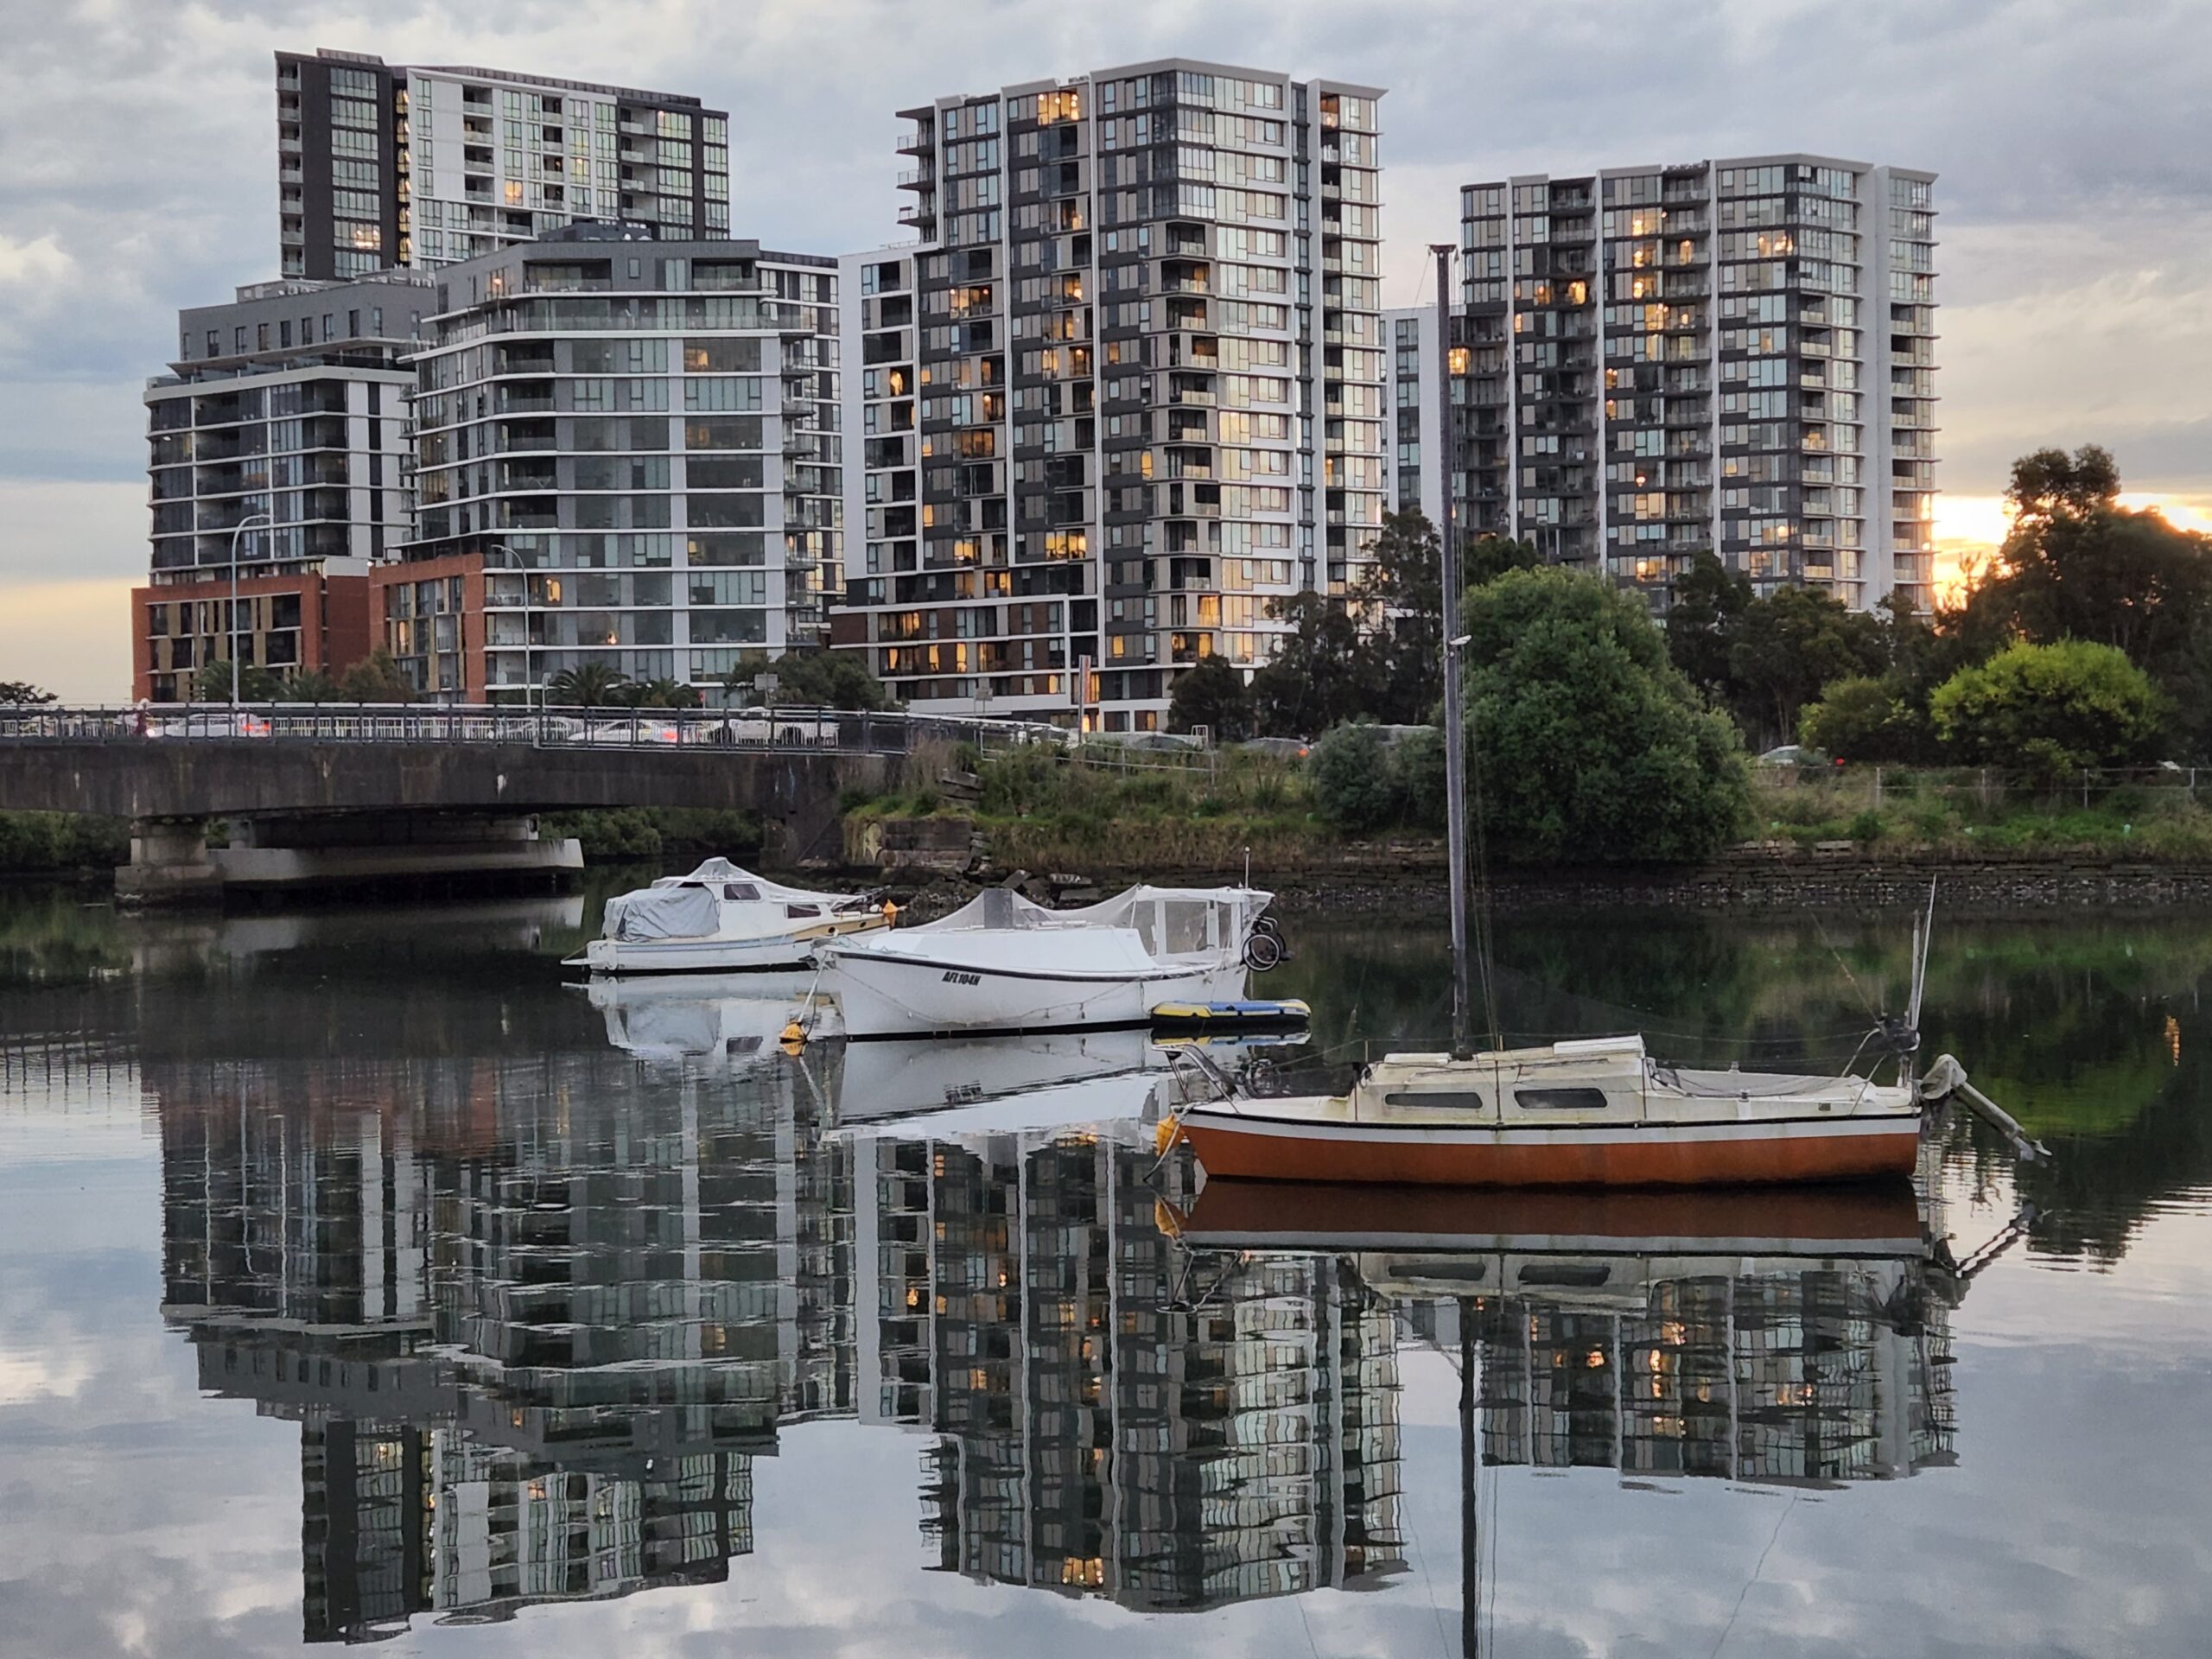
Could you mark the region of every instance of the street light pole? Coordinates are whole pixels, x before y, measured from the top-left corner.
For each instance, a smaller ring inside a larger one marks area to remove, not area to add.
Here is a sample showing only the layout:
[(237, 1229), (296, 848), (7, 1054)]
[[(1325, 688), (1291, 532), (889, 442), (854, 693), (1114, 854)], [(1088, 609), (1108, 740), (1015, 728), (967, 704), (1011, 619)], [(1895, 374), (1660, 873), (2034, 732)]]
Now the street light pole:
[(240, 706), (241, 669), (238, 648), (239, 563), (239, 543), (245, 530), (257, 525), (274, 531), (274, 520), (270, 513), (264, 512), (245, 514), (234, 527), (231, 541), (229, 639), (231, 663), (231, 708), (235, 716)]
[(532, 674), (531, 644), (530, 633), (530, 604), (528, 583), (528, 568), (517, 550), (505, 543), (490, 543), (487, 550), (502, 552), (512, 560), (519, 577), (522, 600), (523, 646), (524, 677), (524, 711), (530, 713), (531, 707)]

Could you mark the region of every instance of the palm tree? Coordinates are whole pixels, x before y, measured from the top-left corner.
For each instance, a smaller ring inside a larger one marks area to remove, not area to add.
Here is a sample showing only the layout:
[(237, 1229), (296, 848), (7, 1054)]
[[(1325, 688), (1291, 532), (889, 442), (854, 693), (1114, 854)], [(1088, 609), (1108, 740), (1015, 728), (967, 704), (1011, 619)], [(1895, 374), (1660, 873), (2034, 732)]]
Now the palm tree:
[(548, 701), (557, 706), (575, 708), (620, 707), (630, 682), (620, 671), (606, 663), (588, 662), (580, 667), (561, 671), (547, 682)]
[(632, 683), (624, 699), (627, 706), (644, 709), (683, 709), (699, 708), (702, 700), (697, 689), (684, 682), (665, 677), (640, 683)]

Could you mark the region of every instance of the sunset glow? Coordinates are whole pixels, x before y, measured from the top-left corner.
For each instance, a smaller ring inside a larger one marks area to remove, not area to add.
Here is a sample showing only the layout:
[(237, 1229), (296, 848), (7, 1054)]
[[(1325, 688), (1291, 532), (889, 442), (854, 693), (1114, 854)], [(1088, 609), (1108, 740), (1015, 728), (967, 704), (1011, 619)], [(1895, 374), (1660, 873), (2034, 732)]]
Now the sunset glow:
[[(1955, 597), (1964, 564), (1987, 558), (2001, 544), (2009, 528), (2010, 516), (2002, 496), (1942, 494), (1936, 499), (1935, 582), (1940, 601), (1947, 603)], [(2153, 509), (2178, 529), (2212, 535), (2212, 503), (2202, 498), (2142, 491), (2123, 491), (2119, 499), (2121, 506), (2133, 510)]]

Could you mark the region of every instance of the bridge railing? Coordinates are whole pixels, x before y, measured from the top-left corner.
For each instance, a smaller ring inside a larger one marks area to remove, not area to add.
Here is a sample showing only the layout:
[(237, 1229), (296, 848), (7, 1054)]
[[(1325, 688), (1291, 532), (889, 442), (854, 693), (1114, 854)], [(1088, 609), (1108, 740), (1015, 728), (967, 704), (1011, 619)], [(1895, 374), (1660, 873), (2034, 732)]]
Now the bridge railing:
[(986, 751), (1071, 741), (1068, 731), (1044, 723), (792, 708), (667, 710), (611, 708), (515, 709), (512, 707), (274, 703), (0, 709), (0, 742), (286, 742), (505, 745), (582, 749), (687, 749), (905, 753), (930, 741), (972, 744)]

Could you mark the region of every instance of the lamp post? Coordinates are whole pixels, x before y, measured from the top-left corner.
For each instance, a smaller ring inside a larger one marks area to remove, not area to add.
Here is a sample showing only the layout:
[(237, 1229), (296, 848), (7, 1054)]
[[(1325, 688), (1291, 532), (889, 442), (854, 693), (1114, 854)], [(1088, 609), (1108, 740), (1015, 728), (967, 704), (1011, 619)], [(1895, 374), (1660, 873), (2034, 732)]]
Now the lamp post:
[(530, 713), (532, 685), (531, 642), (530, 637), (530, 605), (528, 582), (529, 568), (517, 550), (505, 543), (490, 543), (486, 550), (505, 554), (512, 561), (519, 576), (522, 601), (523, 644), (524, 681), (524, 711)]
[(240, 706), (241, 669), (238, 649), (239, 563), (239, 543), (245, 530), (257, 525), (273, 531), (274, 522), (270, 512), (259, 512), (245, 515), (233, 528), (231, 544), (229, 639), (231, 662), (231, 708), (235, 717)]

